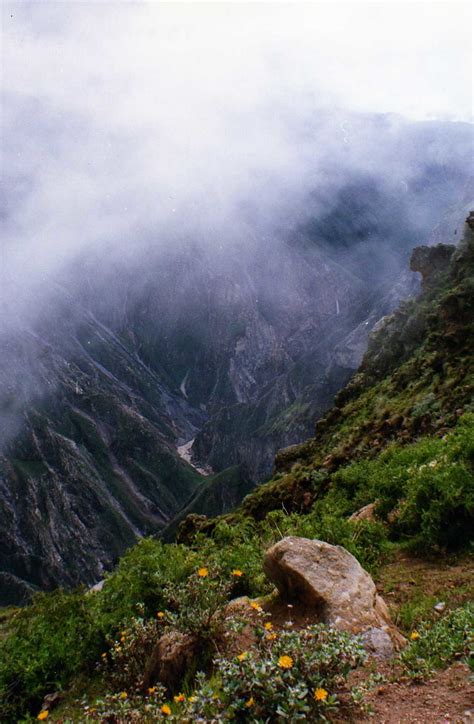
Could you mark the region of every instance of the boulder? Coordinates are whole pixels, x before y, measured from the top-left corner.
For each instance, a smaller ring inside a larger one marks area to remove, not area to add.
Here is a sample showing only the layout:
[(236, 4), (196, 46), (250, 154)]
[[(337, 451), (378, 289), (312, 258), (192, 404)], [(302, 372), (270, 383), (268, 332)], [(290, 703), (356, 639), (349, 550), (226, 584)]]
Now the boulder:
[(179, 688), (185, 675), (196, 668), (197, 644), (196, 639), (190, 635), (175, 631), (171, 631), (164, 634), (157, 642), (146, 664), (143, 679), (143, 686), (145, 690), (158, 681), (172, 692)]
[(282, 598), (314, 609), (315, 620), (355, 634), (365, 632), (369, 650), (382, 657), (387, 657), (391, 643), (391, 652), (402, 645), (405, 639), (391, 621), (387, 607), (377, 592), (372, 578), (349, 552), (340, 546), (331, 545), (322, 541), (287, 536), (267, 551), (264, 564), (265, 573), (276, 586)]

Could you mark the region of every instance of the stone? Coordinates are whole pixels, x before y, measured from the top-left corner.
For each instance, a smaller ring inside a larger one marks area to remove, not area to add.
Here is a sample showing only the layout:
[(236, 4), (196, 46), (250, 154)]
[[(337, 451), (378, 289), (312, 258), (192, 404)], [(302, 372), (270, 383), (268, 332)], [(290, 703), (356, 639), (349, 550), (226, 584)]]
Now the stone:
[(376, 658), (386, 660), (392, 658), (394, 654), (394, 645), (390, 636), (385, 630), (381, 628), (371, 627), (363, 632), (362, 639), (366, 650)]
[(355, 634), (366, 632), (368, 647), (382, 656), (387, 656), (389, 639), (393, 648), (398, 649), (405, 643), (405, 639), (392, 622), (385, 602), (377, 593), (374, 582), (352, 554), (342, 547), (331, 545), (322, 541), (287, 536), (267, 551), (264, 563), (265, 573), (276, 586), (282, 599), (314, 608), (315, 620)]
[(88, 589), (87, 593), (92, 593), (99, 592), (102, 590), (105, 583), (105, 579), (102, 579)]
[(46, 710), (50, 711), (57, 707), (61, 701), (62, 697), (59, 692), (54, 692), (45, 696), (42, 704), (41, 711), (45, 711)]
[(354, 522), (366, 520), (370, 521), (374, 520), (375, 515), (374, 514), (376, 504), (377, 503), (373, 502), (361, 508), (349, 517), (349, 522)]
[(193, 670), (196, 666), (197, 646), (196, 640), (193, 636), (176, 631), (164, 633), (157, 642), (145, 666), (143, 681), (143, 689), (147, 689), (154, 683), (158, 681), (164, 685), (171, 692), (178, 690), (185, 675)]
[(446, 608), (446, 603), (442, 601), (440, 601), (433, 607), (436, 612), (439, 613), (443, 613)]

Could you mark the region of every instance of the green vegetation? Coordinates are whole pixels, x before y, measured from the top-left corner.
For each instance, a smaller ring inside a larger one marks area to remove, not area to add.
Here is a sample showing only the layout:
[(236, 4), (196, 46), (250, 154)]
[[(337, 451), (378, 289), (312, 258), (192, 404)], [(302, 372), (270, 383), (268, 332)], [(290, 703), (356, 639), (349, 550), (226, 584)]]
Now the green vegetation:
[(395, 443), (374, 460), (363, 460), (341, 469), (332, 478), (338, 495), (342, 493), (354, 509), (373, 501), (377, 501), (376, 512), (387, 524), (390, 535), (393, 539), (410, 541), (411, 545), (429, 550), (439, 547), (450, 549), (465, 547), (474, 529), (474, 414), (469, 414), (461, 418), (454, 431), (439, 438), (424, 438), (420, 442), (404, 447)]
[[(325, 714), (338, 707), (338, 691), (351, 670), (366, 661), (365, 649), (357, 638), (321, 625), (314, 625), (300, 631), (288, 628), (275, 635), (270, 622), (263, 622), (264, 613), (253, 626), (253, 634), (256, 640), (252, 648), (231, 656), (218, 656), (213, 659), (211, 679), (198, 673), (193, 688), (185, 693), (180, 691), (170, 698), (162, 686), (147, 687), (144, 693), (133, 687), (136, 664), (149, 650), (149, 630), (142, 620), (135, 621), (131, 629), (125, 631), (106, 665), (108, 681), (113, 685), (115, 692), (84, 706), (83, 715), (93, 720), (117, 720), (150, 722), (171, 717), (176, 722), (210, 721), (233, 721), (271, 719), (275, 721), (300, 720), (325, 721)], [(236, 620), (233, 629), (238, 630), (240, 625)]]
[(38, 594), (30, 606), (18, 611), (10, 620), (9, 633), (2, 641), (0, 647), (0, 700), (2, 704), (2, 721), (16, 721), (31, 708), (38, 709), (45, 694), (63, 688), (81, 671), (91, 671), (100, 653), (102, 637), (97, 627), (89, 600), (81, 592), (66, 593), (60, 591), (50, 594)]
[(470, 603), (461, 608), (456, 609), (440, 620), (433, 623), (422, 623), (417, 630), (411, 633), (410, 642), (401, 654), (400, 659), (407, 673), (414, 679), (421, 679), (430, 675), (435, 669), (444, 668), (456, 660), (464, 660), (474, 670), (474, 604)]
[[(474, 515), (474, 414), (462, 416), (453, 430), (442, 437), (427, 437), (411, 445), (392, 444), (376, 458), (354, 462), (330, 475), (313, 473), (312, 480), (315, 501), (307, 514), (274, 510), (260, 521), (241, 515), (238, 525), (225, 519), (218, 520), (211, 531), (197, 533), (189, 544), (167, 544), (155, 539), (144, 539), (124, 556), (115, 571), (107, 577), (102, 591), (91, 594), (61, 592), (38, 596), (32, 604), (9, 619), (9, 634), (1, 643), (0, 692), (12, 721), (29, 707), (35, 711), (45, 693), (66, 687), (77, 673), (92, 671), (103, 651), (113, 651), (122, 630), (134, 631), (142, 648), (131, 645), (136, 664), (124, 660), (130, 653), (121, 649), (109, 658), (120, 662), (119, 671), (129, 673), (126, 680), (113, 679), (115, 689), (133, 686), (145, 656), (160, 630), (155, 613), (166, 612), (165, 624), (200, 637), (201, 664), (209, 667), (222, 609), (228, 599), (247, 594), (253, 597), (269, 593), (270, 587), (262, 572), (263, 551), (287, 534), (319, 539), (348, 548), (372, 574), (386, 560), (396, 541), (427, 551), (468, 547)], [(376, 499), (376, 520), (349, 521), (348, 516), (356, 509)], [(405, 662), (415, 673), (426, 664), (415, 665), (425, 649), (410, 648)], [(232, 685), (226, 678), (214, 707), (228, 705), (226, 690)], [(257, 656), (248, 675), (257, 676), (260, 670), (273, 670)], [(222, 660), (219, 666), (231, 678), (232, 666), (225, 667)], [(302, 695), (302, 712), (309, 701)], [(114, 702), (107, 699), (103, 706), (111, 707)], [(240, 707), (244, 689), (238, 691)], [(201, 568), (207, 573), (201, 577), (197, 573)], [(118, 699), (120, 707), (131, 706)], [(432, 657), (440, 656), (433, 646)], [(262, 693), (261, 707), (268, 694)], [(138, 614), (140, 638), (136, 632)], [(438, 637), (437, 627), (430, 636)], [(246, 682), (241, 674), (239, 686)]]

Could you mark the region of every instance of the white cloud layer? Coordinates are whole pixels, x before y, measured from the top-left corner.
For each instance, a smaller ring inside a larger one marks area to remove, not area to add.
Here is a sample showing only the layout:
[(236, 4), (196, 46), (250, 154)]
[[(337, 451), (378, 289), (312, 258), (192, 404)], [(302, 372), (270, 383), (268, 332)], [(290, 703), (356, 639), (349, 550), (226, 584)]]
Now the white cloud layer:
[[(300, 4), (61, 2), (5, 2), (2, 7), (3, 156), (2, 169), (6, 207), (2, 253), (3, 290), (12, 284), (28, 291), (88, 246), (117, 245), (123, 252), (152, 230), (163, 234), (215, 233), (239, 219), (241, 205), (255, 198), (261, 218), (285, 216), (285, 204), (294, 204), (318, 170), (318, 157), (305, 134), (305, 124), (318, 114), (329, 113), (340, 136), (347, 133), (341, 108), (361, 112), (395, 113), (415, 119), (471, 119), (472, 109), (471, 84), (472, 12), (470, 3), (316, 3)], [(334, 135), (321, 128), (317, 143), (321, 153), (330, 151)], [(377, 163), (362, 150), (350, 149), (361, 164)]]

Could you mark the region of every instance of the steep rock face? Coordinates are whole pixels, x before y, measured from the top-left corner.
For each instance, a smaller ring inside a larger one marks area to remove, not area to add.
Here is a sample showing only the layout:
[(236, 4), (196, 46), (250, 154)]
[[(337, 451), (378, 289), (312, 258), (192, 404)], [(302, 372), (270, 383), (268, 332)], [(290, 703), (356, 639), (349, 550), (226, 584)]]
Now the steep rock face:
[[(138, 536), (156, 531), (176, 512), (197, 487), (201, 477), (177, 455), (174, 444), (178, 436), (190, 434), (196, 415), (186, 409), (185, 400), (173, 401), (158, 376), (137, 359), (110, 330), (86, 313), (79, 314), (77, 308), (69, 311), (77, 316), (67, 329), (62, 314), (55, 331), (61, 339), (59, 344), (51, 327), (40, 335), (27, 329), (4, 345), (0, 378), (4, 416), (11, 424), (3, 427), (4, 442), (0, 459), (0, 594), (4, 602), (19, 602), (30, 587), (49, 588), (58, 584), (93, 583)], [(33, 397), (26, 385), (38, 387), (39, 394)]]

